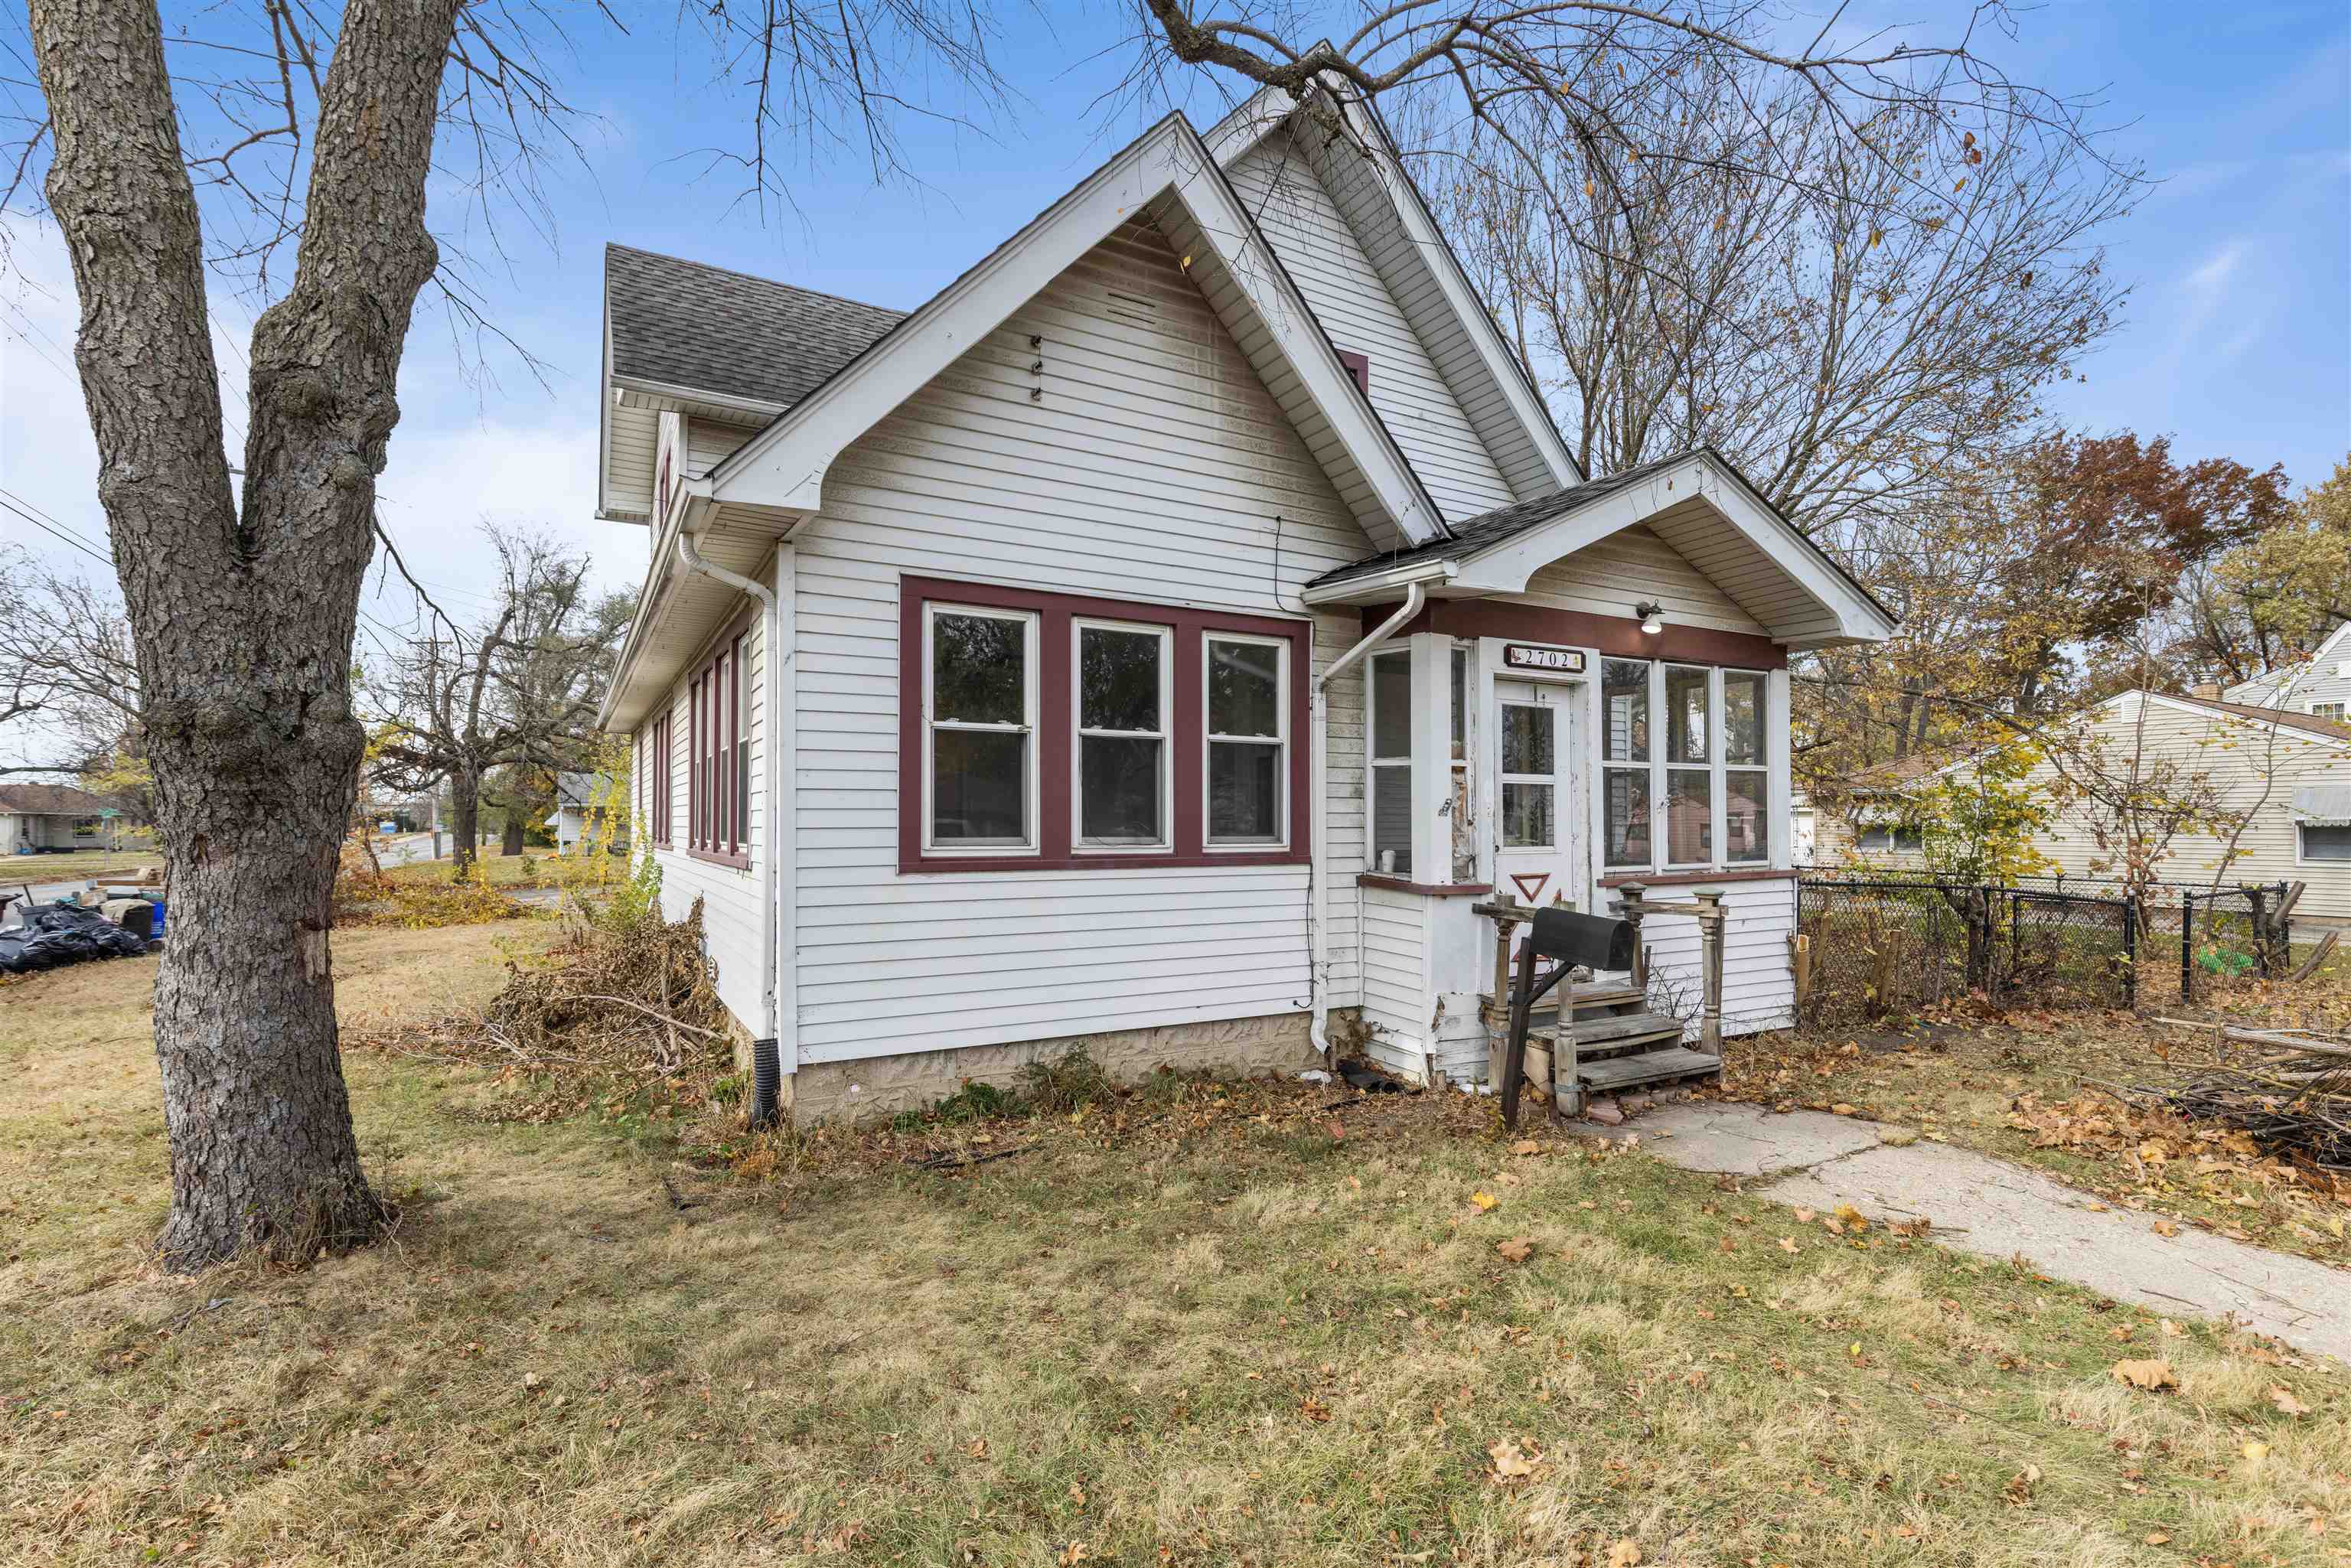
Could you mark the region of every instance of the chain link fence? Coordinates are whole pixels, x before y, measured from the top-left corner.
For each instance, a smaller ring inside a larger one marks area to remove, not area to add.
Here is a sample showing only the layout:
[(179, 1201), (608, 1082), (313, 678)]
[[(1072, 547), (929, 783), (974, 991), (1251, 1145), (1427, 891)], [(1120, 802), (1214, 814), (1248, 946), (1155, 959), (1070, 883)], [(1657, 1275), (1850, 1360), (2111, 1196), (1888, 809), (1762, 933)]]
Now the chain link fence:
[(1832, 1027), (1866, 1021), (1980, 994), (2001, 1002), (2053, 1008), (2133, 1006), (2140, 933), (2134, 905), (2128, 899), (1911, 876), (1889, 879), (1809, 875), (1799, 882), (1801, 1022), (1807, 1027)]
[(2289, 883), (2276, 883), (2215, 889), (2207, 884), (2162, 883), (2137, 886), (2090, 877), (2026, 876), (1998, 885), (1968, 883), (1926, 873), (1814, 873), (1799, 882), (1799, 931), (1804, 937), (1802, 1022), (1831, 1026), (1877, 1018), (1979, 993), (2003, 1004), (2053, 1008), (2141, 1006), (2192, 1000), (2215, 979), (2284, 975), (2290, 952)]

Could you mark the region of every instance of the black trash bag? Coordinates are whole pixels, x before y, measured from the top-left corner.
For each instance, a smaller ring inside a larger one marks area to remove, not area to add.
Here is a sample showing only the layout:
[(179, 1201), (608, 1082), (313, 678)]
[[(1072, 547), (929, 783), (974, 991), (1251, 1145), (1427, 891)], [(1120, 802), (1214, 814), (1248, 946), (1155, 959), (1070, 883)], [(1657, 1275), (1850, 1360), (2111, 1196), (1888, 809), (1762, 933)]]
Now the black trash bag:
[(25, 929), (8, 939), (13, 951), (5, 956), (11, 972), (29, 972), (102, 957), (139, 956), (146, 951), (146, 940), (106, 919), (103, 915), (66, 899), (27, 911)]

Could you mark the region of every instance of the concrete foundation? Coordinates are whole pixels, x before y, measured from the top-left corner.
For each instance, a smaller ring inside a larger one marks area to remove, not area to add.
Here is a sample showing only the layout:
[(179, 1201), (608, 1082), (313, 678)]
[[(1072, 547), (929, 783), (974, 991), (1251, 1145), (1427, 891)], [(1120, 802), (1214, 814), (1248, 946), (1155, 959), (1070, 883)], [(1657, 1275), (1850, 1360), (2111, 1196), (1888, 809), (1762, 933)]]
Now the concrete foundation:
[[(1139, 1083), (1164, 1067), (1180, 1071), (1209, 1070), (1243, 1074), (1302, 1071), (1321, 1064), (1310, 1039), (1311, 1014), (1296, 1012), (1258, 1018), (1171, 1025), (837, 1062), (806, 1063), (785, 1079), (784, 1113), (798, 1125), (827, 1121), (853, 1121), (927, 1107), (975, 1080), (1009, 1090), (1029, 1063), (1056, 1059), (1080, 1047), (1116, 1082)], [(1343, 1015), (1333, 1012), (1334, 1030)]]

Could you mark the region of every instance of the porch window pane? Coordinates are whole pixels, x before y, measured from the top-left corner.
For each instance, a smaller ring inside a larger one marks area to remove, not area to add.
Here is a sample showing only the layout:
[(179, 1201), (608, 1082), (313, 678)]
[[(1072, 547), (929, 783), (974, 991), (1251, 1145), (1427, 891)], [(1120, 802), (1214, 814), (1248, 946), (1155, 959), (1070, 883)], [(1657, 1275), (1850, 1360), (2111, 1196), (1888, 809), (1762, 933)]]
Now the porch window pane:
[(1604, 760), (1614, 762), (1646, 762), (1649, 758), (1648, 716), (1649, 664), (1640, 661), (1607, 660), (1603, 664), (1604, 738)]
[(1411, 753), (1411, 664), (1408, 651), (1376, 654), (1372, 660), (1372, 756), (1376, 759), (1409, 759)]
[(1724, 761), (1731, 766), (1762, 766), (1768, 759), (1764, 732), (1766, 677), (1761, 673), (1728, 671), (1723, 675), (1724, 716)]
[(934, 840), (940, 843), (970, 844), (1025, 844), (1029, 736), (1017, 732), (941, 728), (935, 731)]
[(1163, 740), (1154, 737), (1086, 736), (1081, 737), (1082, 837), (1091, 843), (1156, 844), (1162, 841), (1161, 792)]
[(1020, 724), (1025, 722), (1027, 622), (1020, 618), (940, 612), (933, 620), (933, 717), (937, 720), (972, 723)]
[(1771, 859), (1769, 774), (1761, 769), (1732, 769), (1726, 771), (1725, 831), (1726, 834), (1725, 859), (1729, 862), (1765, 862)]
[(1668, 769), (1666, 810), (1667, 825), (1667, 862), (1681, 864), (1707, 862), (1712, 855), (1712, 803), (1711, 775), (1704, 769)]
[(1709, 672), (1702, 667), (1667, 666), (1665, 673), (1665, 702), (1668, 729), (1666, 759), (1669, 764), (1705, 764), (1709, 761), (1708, 727)]
[(1549, 775), (1554, 772), (1553, 749), (1553, 709), (1518, 704), (1506, 704), (1502, 708), (1502, 773)]
[(1650, 770), (1645, 768), (1604, 769), (1605, 803), (1605, 864), (1613, 868), (1646, 868), (1654, 862), (1651, 826)]
[(1280, 735), (1280, 648), (1272, 644), (1224, 641), (1211, 637), (1207, 646), (1207, 702), (1209, 732), (1222, 736), (1274, 737)]
[(1458, 762), (1466, 761), (1468, 728), (1467, 723), (1468, 657), (1466, 649), (1455, 648), (1450, 653), (1450, 726), (1451, 760)]
[(1214, 741), (1210, 743), (1208, 758), (1209, 837), (1214, 843), (1277, 843), (1280, 840), (1281, 747), (1274, 744)]
[(1507, 848), (1550, 848), (1556, 843), (1553, 818), (1553, 784), (1526, 781), (1505, 781), (1501, 787), (1502, 843)]
[[(1376, 767), (1371, 769), (1372, 868), (1399, 874), (1411, 873), (1411, 770), (1408, 765)], [(1392, 851), (1393, 862), (1386, 858)]]

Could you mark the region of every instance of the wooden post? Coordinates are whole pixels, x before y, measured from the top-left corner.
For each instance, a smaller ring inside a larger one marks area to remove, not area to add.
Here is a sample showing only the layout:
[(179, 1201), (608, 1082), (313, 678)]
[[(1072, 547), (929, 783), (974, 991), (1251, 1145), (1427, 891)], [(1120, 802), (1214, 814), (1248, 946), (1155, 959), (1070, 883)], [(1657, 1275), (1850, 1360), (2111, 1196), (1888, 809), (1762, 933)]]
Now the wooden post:
[(1719, 890), (1698, 891), (1694, 895), (1702, 907), (1699, 921), (1701, 929), (1704, 982), (1704, 1009), (1701, 1039), (1702, 1049), (1719, 1056), (1721, 1049), (1724, 928), (1727, 916), (1722, 907), (1723, 892)]
[(2193, 1000), (2193, 920), (2194, 893), (2183, 889), (2181, 897), (2182, 928), (2179, 971), (2181, 1001), (2186, 1002)]
[[(1495, 955), (1490, 1003), (1495, 1019), (1507, 1018), (1511, 984), (1511, 956), (1515, 922), (1506, 918), (1496, 918)], [(1496, 903), (1507, 906), (1516, 904), (1513, 894), (1497, 892)]]
[(1622, 916), (1632, 927), (1633, 967), (1631, 973), (1631, 984), (1646, 994), (1647, 977), (1646, 956), (1642, 930), (1645, 887), (1639, 883), (1626, 883), (1617, 889), (1621, 902)]
[(1801, 1018), (1808, 1000), (1811, 983), (1812, 951), (1809, 934), (1797, 933), (1792, 938), (1796, 1010)]
[(2272, 943), (2266, 908), (2268, 891), (2265, 886), (2246, 883), (2241, 890), (2248, 902), (2255, 956), (2263, 979), (2272, 978), (2273, 972), (2271, 954)]

